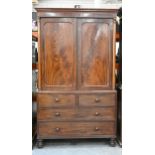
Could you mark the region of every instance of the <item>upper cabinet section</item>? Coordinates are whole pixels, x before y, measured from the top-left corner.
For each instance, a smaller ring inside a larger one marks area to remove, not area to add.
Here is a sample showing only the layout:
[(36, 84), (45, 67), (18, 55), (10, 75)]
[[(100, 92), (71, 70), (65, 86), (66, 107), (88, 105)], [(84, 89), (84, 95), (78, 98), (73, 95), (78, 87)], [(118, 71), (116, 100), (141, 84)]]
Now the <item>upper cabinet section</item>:
[(114, 71), (115, 67), (115, 19), (117, 12), (116, 10), (96, 9), (54, 9), (48, 8), (46, 9), (38, 9), (39, 23), (39, 58), (38, 62), (39, 72), (39, 89), (42, 90), (109, 90), (114, 89), (115, 81), (115, 75)]

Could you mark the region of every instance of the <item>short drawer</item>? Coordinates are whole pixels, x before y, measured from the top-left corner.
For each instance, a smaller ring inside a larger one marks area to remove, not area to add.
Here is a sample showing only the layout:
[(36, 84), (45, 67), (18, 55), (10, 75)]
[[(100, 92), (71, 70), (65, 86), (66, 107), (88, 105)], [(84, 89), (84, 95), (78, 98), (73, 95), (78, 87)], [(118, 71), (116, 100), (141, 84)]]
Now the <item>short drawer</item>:
[(73, 95), (67, 95), (51, 94), (39, 94), (38, 93), (37, 98), (39, 105), (39, 107), (61, 107), (70, 106), (74, 106), (75, 104), (75, 96)]
[(103, 108), (85, 108), (69, 109), (39, 109), (38, 112), (38, 120), (42, 120), (44, 121), (48, 120), (55, 121), (77, 121), (75, 120), (82, 121), (90, 121), (94, 120), (95, 121), (103, 120), (115, 120), (116, 115), (115, 111), (115, 107), (105, 107)]
[(79, 105), (82, 106), (111, 106), (115, 105), (116, 99), (116, 94), (114, 93), (107, 93), (105, 94), (89, 95), (80, 95), (79, 98)]
[(114, 135), (115, 133), (115, 123), (113, 122), (46, 122), (44, 123), (39, 123), (38, 130), (38, 136), (41, 137), (47, 138), (56, 137), (70, 136), (77, 137), (94, 137), (98, 135), (104, 136), (105, 135)]

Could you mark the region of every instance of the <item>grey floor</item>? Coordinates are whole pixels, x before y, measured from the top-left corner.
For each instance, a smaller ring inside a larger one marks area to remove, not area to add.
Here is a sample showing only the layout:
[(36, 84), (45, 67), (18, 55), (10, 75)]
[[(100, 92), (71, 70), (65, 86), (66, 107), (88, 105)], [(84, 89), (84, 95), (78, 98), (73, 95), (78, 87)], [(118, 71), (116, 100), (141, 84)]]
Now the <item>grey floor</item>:
[(46, 141), (43, 148), (39, 149), (35, 146), (34, 147), (32, 153), (32, 155), (120, 155), (122, 154), (122, 150), (118, 144), (114, 147), (109, 146), (109, 141), (104, 139), (105, 140), (76, 140), (68, 141), (64, 140), (66, 141), (58, 140), (50, 141)]

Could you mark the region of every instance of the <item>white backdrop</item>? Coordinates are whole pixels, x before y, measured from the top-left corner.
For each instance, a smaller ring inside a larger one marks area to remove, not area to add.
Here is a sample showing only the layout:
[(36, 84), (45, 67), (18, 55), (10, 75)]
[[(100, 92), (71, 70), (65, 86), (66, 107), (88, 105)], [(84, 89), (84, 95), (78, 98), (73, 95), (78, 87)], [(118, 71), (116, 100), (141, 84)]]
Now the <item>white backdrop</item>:
[(120, 8), (121, 6), (122, 1), (120, 0), (38, 0), (38, 4), (34, 4), (34, 8), (39, 7), (50, 7), (54, 8), (53, 7), (59, 8), (63, 7), (62, 8), (68, 7), (66, 8), (73, 8), (75, 4), (76, 5), (80, 5), (83, 8)]

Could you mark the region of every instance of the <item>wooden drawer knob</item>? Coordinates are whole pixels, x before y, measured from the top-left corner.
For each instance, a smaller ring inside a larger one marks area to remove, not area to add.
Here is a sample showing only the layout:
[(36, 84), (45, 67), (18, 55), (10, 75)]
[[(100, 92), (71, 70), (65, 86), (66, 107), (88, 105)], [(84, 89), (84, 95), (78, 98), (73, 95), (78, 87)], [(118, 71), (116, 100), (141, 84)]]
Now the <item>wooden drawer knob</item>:
[(97, 126), (95, 129), (95, 131), (99, 131), (100, 130)]
[(58, 102), (61, 100), (59, 98), (55, 98), (55, 101)]
[(100, 100), (101, 99), (97, 98), (96, 97), (95, 102), (99, 102)]
[(61, 113), (57, 112), (56, 111), (55, 116), (60, 116), (60, 114)]
[(58, 132), (60, 131), (60, 128), (56, 127), (58, 128), (55, 128), (55, 131)]
[(100, 114), (101, 113), (97, 112), (96, 111), (95, 116), (99, 116)]

